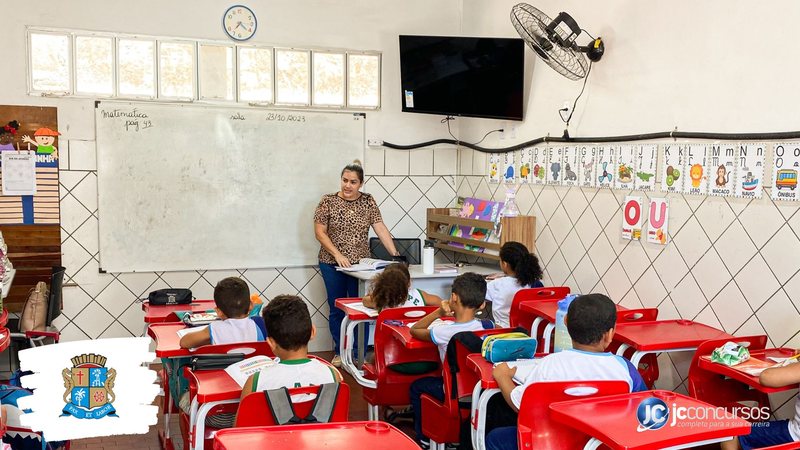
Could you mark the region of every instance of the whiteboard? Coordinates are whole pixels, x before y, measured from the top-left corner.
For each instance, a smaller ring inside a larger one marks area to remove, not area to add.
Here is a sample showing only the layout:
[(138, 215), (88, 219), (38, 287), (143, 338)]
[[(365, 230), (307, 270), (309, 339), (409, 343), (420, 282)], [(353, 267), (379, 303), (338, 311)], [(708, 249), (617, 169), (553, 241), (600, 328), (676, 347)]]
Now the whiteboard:
[(258, 268), (317, 264), (318, 243), (313, 233), (313, 213), (322, 195), (338, 191), (341, 169), (355, 159), (363, 159), (365, 120), (364, 114), (267, 110), (243, 107), (222, 107), (102, 101), (95, 104), (99, 214), (99, 251), (101, 269), (110, 272), (159, 271)]

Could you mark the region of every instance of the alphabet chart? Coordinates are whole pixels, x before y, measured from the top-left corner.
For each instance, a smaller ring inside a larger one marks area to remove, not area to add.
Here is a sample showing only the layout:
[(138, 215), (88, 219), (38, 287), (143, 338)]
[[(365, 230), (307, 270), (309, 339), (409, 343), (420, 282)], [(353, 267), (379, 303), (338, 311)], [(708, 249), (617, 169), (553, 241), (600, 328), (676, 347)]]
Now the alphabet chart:
[(667, 198), (651, 198), (649, 208), (648, 221), (647, 242), (656, 244), (665, 245), (667, 244), (668, 229), (669, 207)]
[(634, 188), (635, 160), (635, 154), (638, 146), (630, 145), (622, 145), (617, 147), (616, 177), (615, 181), (614, 188), (619, 189), (631, 190)]
[(785, 142), (774, 144), (773, 151), (773, 166), (772, 173), (773, 187), (771, 191), (771, 197), (775, 200), (789, 200), (798, 201), (797, 182), (798, 170), (800, 170), (800, 142)]
[(519, 182), (522, 184), (529, 184), (531, 181), (531, 156), (533, 148), (529, 147), (521, 150), (518, 159), (518, 171)]
[(548, 157), (549, 165), (546, 172), (546, 176), (547, 184), (558, 185), (562, 185), (561, 171), (564, 148), (562, 147), (548, 147)]
[(503, 162), (502, 181), (505, 183), (514, 183), (516, 178), (515, 171), (515, 158), (516, 152), (511, 151), (503, 154)]
[(706, 170), (707, 152), (706, 146), (702, 144), (688, 144), (686, 152), (686, 163), (684, 167), (684, 174), (685, 178), (683, 192), (687, 194), (704, 195), (708, 193), (708, 174)]
[(596, 166), (595, 162), (596, 152), (596, 147), (584, 145), (580, 145), (578, 148), (579, 164), (578, 176), (581, 187), (594, 187), (596, 178)]
[(641, 236), (642, 226), (642, 220), (644, 215), (642, 209), (642, 197), (636, 196), (626, 196), (623, 206), (622, 238), (628, 240), (639, 240)]
[(651, 191), (655, 189), (655, 179), (658, 154), (658, 144), (646, 144), (637, 147), (636, 152), (636, 164), (635, 162), (636, 173), (634, 179), (634, 189), (638, 190)]
[(547, 156), (548, 152), (546, 147), (534, 147), (531, 149), (531, 164), (533, 184), (541, 185), (546, 183), (545, 177), (547, 170)]
[(766, 143), (749, 143), (738, 145), (738, 168), (735, 175), (735, 196), (747, 198), (761, 198), (763, 191), (764, 163)]
[(579, 181), (577, 173), (578, 172), (579, 162), (577, 147), (573, 146), (564, 147), (564, 151), (562, 159), (562, 184), (566, 186), (579, 186)]
[(664, 163), (662, 167), (661, 180), (661, 191), (669, 193), (677, 193), (682, 192), (683, 184), (686, 177), (684, 173), (685, 158), (684, 153), (686, 150), (687, 145), (680, 145), (673, 143), (663, 144), (664, 152)]
[(709, 193), (713, 196), (732, 196), (736, 179), (735, 175), (736, 155), (737, 148), (735, 144), (729, 143), (725, 144), (714, 144), (709, 146), (709, 154), (707, 160), (707, 171), (709, 178)]
[(611, 146), (597, 146), (595, 159), (596, 163), (597, 186), (599, 187), (612, 188), (615, 176), (615, 148)]

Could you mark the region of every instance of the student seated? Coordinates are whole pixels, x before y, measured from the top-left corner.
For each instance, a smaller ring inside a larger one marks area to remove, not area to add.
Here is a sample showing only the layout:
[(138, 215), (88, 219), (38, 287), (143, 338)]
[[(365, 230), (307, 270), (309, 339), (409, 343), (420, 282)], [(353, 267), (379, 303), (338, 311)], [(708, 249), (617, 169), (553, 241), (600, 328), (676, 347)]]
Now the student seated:
[(384, 270), (372, 280), (372, 287), (370, 295), (363, 297), (362, 301), (364, 305), (380, 311), (387, 308), (422, 306), (439, 306), (443, 300), (439, 297), (418, 289), (412, 289), (410, 275), (406, 265), (400, 263), (387, 266)]
[[(456, 334), (465, 331), (476, 331), (494, 327), (491, 322), (485, 323), (475, 318), (476, 312), (482, 307), (486, 294), (486, 283), (482, 276), (474, 273), (465, 273), (454, 279), (450, 301), (442, 301), (439, 308), (414, 324), (410, 331), (413, 337), (421, 340), (433, 342), (438, 348), (440, 357), (443, 362), (450, 339)], [(443, 376), (421, 378), (413, 382), (410, 387), (410, 400), (414, 415), (414, 423), (417, 441), (421, 445), (427, 445), (428, 439), (422, 434), (421, 415), (421, 394), (428, 394), (440, 401), (444, 400)], [(438, 326), (427, 329), (435, 320), (445, 316), (454, 316), (455, 321), (447, 321)]]
[(491, 280), (487, 285), (487, 293), (486, 300), (491, 302), (491, 309), (493, 320), (498, 327), (510, 327), (509, 315), (513, 298), (518, 291), (525, 288), (544, 287), (541, 281), (542, 271), (537, 258), (522, 243), (509, 241), (502, 246), (499, 253), (501, 270), (507, 276)]
[[(750, 434), (736, 438), (721, 444), (722, 450), (734, 450), (739, 449), (748, 450), (800, 441), (800, 393), (795, 401), (795, 416), (790, 420), (759, 422), (753, 423)], [(768, 387), (780, 387), (800, 384), (800, 361), (787, 366), (768, 368), (759, 375), (759, 383)]]
[(241, 399), (251, 393), (273, 389), (299, 387), (342, 382), (342, 377), (336, 368), (317, 359), (308, 359), (308, 342), (316, 335), (316, 329), (312, 323), (306, 303), (296, 295), (279, 295), (270, 301), (262, 310), (268, 336), (267, 341), (275, 355), (279, 359), (279, 363), (265, 368), (249, 377), (242, 390)]
[(196, 348), (204, 345), (265, 341), (265, 331), (263, 319), (257, 316), (249, 318), (249, 313), (252, 307), (251, 302), (249, 288), (242, 279), (235, 277), (229, 277), (219, 281), (214, 290), (215, 311), (221, 320), (211, 322), (209, 326), (200, 331), (184, 335), (180, 341), (180, 347), (185, 348)]
[[(608, 297), (602, 294), (579, 295), (570, 305), (565, 319), (572, 341), (573, 349), (549, 355), (528, 366), (511, 368), (505, 363), (498, 364), (494, 369), (493, 375), (502, 393), (502, 400), (490, 401), (487, 412), (487, 425), (513, 425), (494, 428), (486, 435), (486, 449), (491, 450), (517, 449), (517, 436), (516, 417), (525, 389), (533, 383), (552, 381), (624, 380), (629, 383), (631, 392), (648, 390), (646, 385), (635, 367), (628, 360), (604, 351), (614, 337), (616, 317), (616, 307)], [(525, 380), (521, 385), (517, 385), (513, 379), (519, 370), (526, 372), (515, 378)]]

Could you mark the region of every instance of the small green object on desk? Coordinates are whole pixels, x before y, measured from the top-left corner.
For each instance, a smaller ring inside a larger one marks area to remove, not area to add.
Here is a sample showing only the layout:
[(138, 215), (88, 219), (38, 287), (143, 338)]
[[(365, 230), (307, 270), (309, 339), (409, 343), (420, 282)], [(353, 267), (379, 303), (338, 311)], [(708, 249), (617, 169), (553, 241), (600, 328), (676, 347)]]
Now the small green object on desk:
[(746, 361), (751, 357), (747, 348), (734, 342), (726, 342), (724, 345), (714, 350), (711, 355), (711, 361), (729, 366), (733, 366)]

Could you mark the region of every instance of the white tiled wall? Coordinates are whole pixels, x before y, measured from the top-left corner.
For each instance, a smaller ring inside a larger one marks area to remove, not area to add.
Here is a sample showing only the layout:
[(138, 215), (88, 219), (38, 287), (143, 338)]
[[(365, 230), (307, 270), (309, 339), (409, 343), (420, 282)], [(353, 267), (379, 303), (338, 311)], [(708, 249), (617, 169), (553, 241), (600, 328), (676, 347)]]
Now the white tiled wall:
[[(328, 310), (323, 282), (316, 267), (260, 269), (235, 269), (220, 271), (158, 272), (114, 274), (99, 274), (97, 184), (94, 141), (69, 141), (69, 158), (65, 158), (60, 171), (63, 263), (67, 269), (64, 292), (64, 314), (56, 321), (64, 340), (141, 335), (143, 330), (143, 313), (137, 300), (153, 290), (166, 287), (190, 287), (197, 298), (211, 298), (214, 284), (223, 277), (240, 276), (249, 283), (251, 290), (268, 299), (280, 294), (298, 294), (308, 303), (318, 332), (311, 350), (330, 350), (332, 346), (327, 320)], [(456, 150), (450, 146), (416, 150), (412, 152), (369, 148), (364, 161), (367, 174), (363, 190), (376, 196), (385, 222), (395, 237), (419, 237), (425, 233), (426, 208), (450, 206), (455, 198)]]

